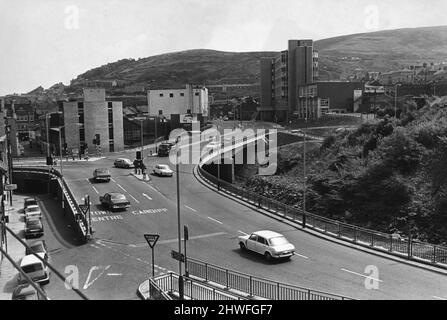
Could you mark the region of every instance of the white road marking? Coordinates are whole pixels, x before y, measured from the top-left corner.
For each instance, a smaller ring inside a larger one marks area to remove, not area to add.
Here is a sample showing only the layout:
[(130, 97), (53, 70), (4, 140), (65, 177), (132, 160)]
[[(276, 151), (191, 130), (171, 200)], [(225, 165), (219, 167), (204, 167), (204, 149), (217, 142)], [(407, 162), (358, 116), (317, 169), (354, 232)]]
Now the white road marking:
[(99, 194), (98, 190), (93, 186), (92, 185), (93, 190), (98, 194)]
[(120, 273), (109, 273), (106, 275), (111, 276), (122, 276), (122, 274)]
[(129, 193), (129, 196), (137, 203), (139, 203), (139, 201)]
[(248, 235), (248, 234), (242, 231), (238, 230), (238, 232), (244, 235)]
[[(189, 237), (189, 240), (199, 239), (217, 236), (227, 234), (224, 232), (219, 232), (217, 233), (206, 234), (202, 235)], [(160, 244), (165, 244), (174, 243), (178, 242), (178, 238), (174, 238), (176, 239), (171, 239), (159, 241), (158, 240), (157, 245)], [(134, 244), (130, 244), (127, 246), (134, 248), (146, 247), (148, 246), (146, 242), (144, 243)]]
[(90, 246), (96, 248), (96, 249), (100, 249), (101, 248), (95, 245), (91, 244)]
[(115, 183), (116, 183), (116, 179), (115, 181), (112, 177), (111, 180), (111, 181)]
[(116, 183), (118, 187), (122, 189), (123, 191), (127, 192), (127, 190), (123, 188), (120, 184)]
[(433, 296), (433, 298), (440, 300), (447, 300), (447, 298), (437, 297), (439, 296)]
[(352, 271), (345, 269), (342, 268), (341, 270), (349, 273), (364, 277), (375, 281), (382, 282), (383, 282), (382, 280), (369, 276)]
[(185, 207), (195, 212), (196, 212), (198, 211), (186, 205), (185, 206)]
[(85, 178), (86, 181), (90, 184), (91, 184), (90, 180), (87, 178)]
[[(106, 266), (95, 266), (90, 269), (87, 279), (83, 287), (84, 291), (85, 290), (97, 280), (101, 277), (104, 272), (110, 268), (110, 265)], [(102, 270), (98, 276), (91, 281), (90, 282), (90, 278), (92, 274), (92, 272), (97, 270), (101, 270), (102, 268)]]
[(207, 218), (220, 224), (224, 224), (223, 223), (217, 220), (210, 217), (207, 217)]
[(142, 195), (148, 199), (151, 200), (153, 200), (150, 196), (144, 193)]
[(156, 192), (160, 192), (158, 190), (151, 185), (147, 185)]
[(308, 257), (297, 253), (295, 251), (294, 255), (301, 257), (305, 259), (308, 259)]

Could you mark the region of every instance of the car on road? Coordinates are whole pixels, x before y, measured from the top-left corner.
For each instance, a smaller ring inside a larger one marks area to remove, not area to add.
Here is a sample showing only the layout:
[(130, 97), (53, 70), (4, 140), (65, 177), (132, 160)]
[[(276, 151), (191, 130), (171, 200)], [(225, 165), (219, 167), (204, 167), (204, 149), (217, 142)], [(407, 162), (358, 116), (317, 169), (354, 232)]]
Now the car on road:
[(44, 228), (41, 219), (27, 219), (25, 225), (25, 238), (27, 239), (33, 237), (40, 237), (44, 235)]
[(112, 211), (122, 209), (126, 210), (129, 206), (130, 208), (130, 203), (127, 199), (124, 194), (118, 193), (113, 192), (111, 193), (107, 193), (99, 198), (100, 202), (103, 207), (111, 210)]
[(119, 158), (114, 161), (114, 166), (118, 168), (133, 168), (134, 166), (133, 162), (129, 159), (125, 158)]
[(30, 219), (40, 219), (42, 215), (41, 212), (40, 207), (37, 205), (29, 205), (25, 210), (25, 221), (29, 220)]
[(25, 254), (28, 255), (32, 254), (33, 253), (43, 255), (44, 258), (47, 262), (48, 258), (48, 249), (45, 240), (38, 240), (28, 244), (29, 250), (27, 247)]
[(161, 164), (157, 164), (154, 168), (153, 172), (155, 175), (162, 176), (167, 176), (171, 177), (173, 176), (173, 172), (168, 165)]
[[(23, 272), (29, 276), (34, 282), (45, 284), (49, 283), (50, 279), (50, 273), (49, 269), (43, 262), (33, 255), (27, 255), (21, 260), (20, 267)], [(25, 283), (27, 281), (25, 277), (19, 272), (19, 284)], [(43, 260), (43, 255), (39, 254), (42, 258)]]
[(34, 198), (25, 198), (24, 201), (24, 209), (25, 211), (27, 207), (33, 205), (37, 206), (38, 204), (36, 199)]
[(294, 245), (289, 242), (283, 235), (276, 232), (267, 230), (254, 232), (250, 235), (238, 236), (238, 243), (241, 250), (249, 250), (263, 255), (267, 260), (283, 258), (289, 258), (294, 255), (295, 249)]
[[(46, 298), (39, 293), (31, 284), (27, 283), (19, 285), (13, 291), (11, 300), (46, 300)], [(41, 290), (43, 291), (42, 287)]]
[(174, 144), (172, 143), (162, 143), (158, 146), (158, 150), (157, 154), (160, 158), (161, 157), (169, 156), (170, 151), (172, 148)]
[(98, 168), (94, 170), (93, 174), (93, 178), (95, 182), (102, 181), (109, 182), (111, 178), (111, 174), (109, 169), (103, 168)]

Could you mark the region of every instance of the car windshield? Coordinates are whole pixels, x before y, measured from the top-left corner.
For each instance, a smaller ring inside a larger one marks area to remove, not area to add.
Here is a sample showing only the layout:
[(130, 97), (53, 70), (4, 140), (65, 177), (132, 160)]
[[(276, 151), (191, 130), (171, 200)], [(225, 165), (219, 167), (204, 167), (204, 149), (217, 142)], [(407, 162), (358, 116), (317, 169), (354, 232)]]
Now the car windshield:
[(275, 246), (284, 245), (289, 243), (285, 237), (281, 236), (280, 237), (276, 237), (269, 239), (270, 245)]
[(44, 250), (43, 246), (42, 244), (38, 244), (30, 247), (31, 250), (26, 249), (26, 253), (29, 254), (32, 252), (36, 253), (41, 252), (45, 251)]
[(22, 267), (22, 269), (25, 273), (29, 273), (39, 271), (43, 269), (41, 263), (37, 263), (28, 265)]
[(161, 169), (165, 170), (169, 169), (169, 167), (165, 165), (159, 165), (159, 169)]
[(107, 169), (96, 169), (96, 173), (101, 174), (108, 174), (109, 172), (109, 170)]
[(112, 195), (111, 199), (112, 198), (114, 200), (126, 200), (125, 196), (121, 194), (115, 194), (117, 195)]
[(33, 227), (40, 227), (40, 221), (38, 220), (28, 220), (27, 223), (28, 226)]
[(27, 212), (35, 212), (40, 211), (38, 207), (28, 207), (27, 210)]

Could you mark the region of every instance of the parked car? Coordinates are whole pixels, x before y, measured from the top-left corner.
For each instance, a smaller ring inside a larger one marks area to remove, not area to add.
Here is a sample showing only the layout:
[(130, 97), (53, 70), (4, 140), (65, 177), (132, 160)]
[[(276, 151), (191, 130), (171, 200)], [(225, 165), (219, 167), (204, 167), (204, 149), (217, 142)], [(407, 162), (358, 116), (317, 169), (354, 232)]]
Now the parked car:
[(39, 240), (27, 245), (31, 249), (26, 248), (26, 255), (29, 255), (33, 253), (39, 254), (43, 254), (45, 260), (48, 260), (48, 249), (45, 240)]
[(124, 158), (119, 158), (114, 161), (114, 166), (120, 168), (132, 168), (134, 167), (133, 163), (130, 159)]
[(158, 147), (158, 151), (157, 155), (160, 157), (170, 156), (169, 155), (170, 151), (172, 148), (173, 144), (171, 143), (161, 143)]
[(107, 193), (103, 196), (99, 196), (101, 197), (99, 199), (102, 206), (111, 210), (112, 211), (118, 209), (125, 209), (129, 207), (130, 207), (130, 203), (123, 194), (119, 193)]
[[(11, 300), (46, 300), (46, 298), (39, 293), (31, 284), (27, 283), (18, 286), (14, 289)], [(41, 290), (43, 291), (42, 287)]]
[(29, 220), (30, 219), (40, 219), (41, 217), (41, 211), (39, 206), (37, 205), (29, 205), (25, 210), (25, 221)]
[[(43, 262), (33, 255), (26, 255), (22, 260), (20, 266), (23, 272), (29, 276), (34, 282), (45, 284), (49, 283), (50, 279), (50, 273), (49, 269)], [(21, 284), (27, 282), (26, 278), (19, 272), (19, 283)], [(43, 257), (40, 253), (39, 256)]]
[(26, 220), (25, 229), (25, 238), (27, 239), (33, 237), (38, 237), (43, 236), (44, 232), (44, 228), (41, 219), (28, 219)]
[(111, 178), (110, 170), (105, 168), (98, 168), (94, 170), (93, 175), (94, 182), (103, 181), (109, 182)]
[(173, 176), (173, 172), (168, 165), (161, 164), (157, 164), (154, 168), (153, 173), (159, 176), (167, 176), (171, 177)]
[(25, 198), (24, 201), (24, 210), (29, 206), (33, 205), (38, 206), (37, 200), (34, 198)]
[(294, 245), (290, 243), (283, 235), (272, 231), (265, 230), (255, 232), (250, 235), (240, 236), (238, 238), (238, 243), (242, 251), (243, 250), (249, 250), (264, 255), (267, 260), (271, 260), (273, 258), (290, 258), (294, 254), (295, 250)]

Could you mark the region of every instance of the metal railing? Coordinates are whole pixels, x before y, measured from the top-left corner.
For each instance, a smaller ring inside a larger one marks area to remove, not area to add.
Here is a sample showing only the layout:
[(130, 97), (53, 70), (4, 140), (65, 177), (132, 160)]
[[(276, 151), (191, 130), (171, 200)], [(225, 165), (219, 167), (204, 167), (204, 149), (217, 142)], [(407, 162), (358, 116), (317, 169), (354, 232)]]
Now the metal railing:
[[(183, 277), (184, 295), (186, 299), (195, 300), (247, 300), (247, 298), (240, 295), (231, 293), (226, 291), (203, 283), (188, 277)], [(149, 281), (149, 286), (150, 298), (154, 300), (171, 300), (176, 299), (176, 293), (178, 296), (179, 288), (179, 277), (177, 274), (170, 272), (170, 273), (151, 278)]]
[(420, 242), (416, 240), (397, 238), (390, 234), (364, 228), (344, 223), (308, 212), (304, 212), (300, 209), (266, 197), (237, 186), (223, 180), (218, 181), (216, 177), (202, 168), (200, 163), (198, 167), (199, 175), (213, 185), (220, 188), (222, 191), (259, 208), (292, 221), (299, 223), (305, 228), (311, 229), (329, 236), (372, 249), (388, 253), (396, 256), (447, 269), (447, 247), (428, 243)]
[(251, 297), (257, 297), (272, 300), (352, 300), (352, 298), (342, 296), (324, 292), (268, 280), (239, 272), (227, 269), (192, 258), (188, 258), (187, 263), (187, 269), (189, 274), (208, 282), (212, 282), (224, 286), (226, 290), (232, 289), (246, 293)]

